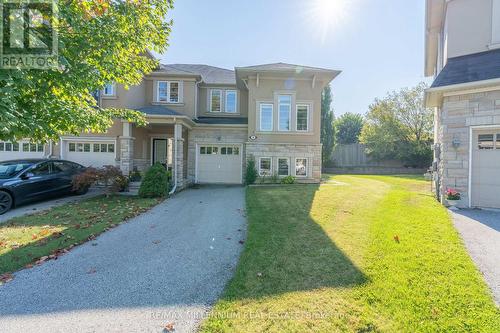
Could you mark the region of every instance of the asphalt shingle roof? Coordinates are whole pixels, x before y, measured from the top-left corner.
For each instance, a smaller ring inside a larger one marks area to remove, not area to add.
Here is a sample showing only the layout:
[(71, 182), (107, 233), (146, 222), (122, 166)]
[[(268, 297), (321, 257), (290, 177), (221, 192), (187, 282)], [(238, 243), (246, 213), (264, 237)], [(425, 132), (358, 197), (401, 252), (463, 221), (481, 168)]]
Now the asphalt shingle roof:
[(450, 58), (445, 66), (433, 83), (431, 88), (433, 88), (472, 82), (500, 78), (500, 49), (473, 54), (452, 58)]
[(182, 116), (184, 115), (180, 113), (170, 109), (163, 106), (155, 105), (151, 105), (153, 106), (147, 106), (135, 109), (148, 115), (161, 115), (178, 116)]
[(230, 125), (248, 124), (248, 118), (238, 117), (198, 117), (198, 119), (194, 119), (195, 122), (201, 124), (220, 124), (227, 125), (232, 124)]
[(166, 64), (161, 66), (160, 70), (174, 75), (184, 75), (188, 74), (201, 76), (203, 81), (208, 84), (229, 84), (233, 85), (236, 84), (235, 72), (232, 70), (201, 64)]

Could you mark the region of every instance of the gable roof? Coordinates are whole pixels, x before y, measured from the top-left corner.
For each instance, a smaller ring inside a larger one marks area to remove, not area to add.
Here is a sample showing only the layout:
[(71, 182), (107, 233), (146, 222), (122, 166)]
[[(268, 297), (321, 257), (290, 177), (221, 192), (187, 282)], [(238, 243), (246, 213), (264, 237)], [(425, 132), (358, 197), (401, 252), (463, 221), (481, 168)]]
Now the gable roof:
[(273, 71), (294, 72), (299, 73), (303, 71), (326, 72), (336, 72), (329, 69), (314, 67), (298, 65), (279, 62), (280, 63), (274, 63), (242, 67), (238, 67), (237, 70), (260, 71)]
[(431, 88), (443, 87), (453, 85), (500, 78), (500, 49), (489, 51), (452, 58), (448, 59), (448, 62), (432, 84)]
[(177, 75), (193, 75), (200, 76), (205, 83), (210, 84), (222, 84), (235, 85), (236, 83), (235, 72), (231, 70), (207, 65), (199, 64), (161, 64), (160, 67), (160, 71), (165, 72), (168, 74)]

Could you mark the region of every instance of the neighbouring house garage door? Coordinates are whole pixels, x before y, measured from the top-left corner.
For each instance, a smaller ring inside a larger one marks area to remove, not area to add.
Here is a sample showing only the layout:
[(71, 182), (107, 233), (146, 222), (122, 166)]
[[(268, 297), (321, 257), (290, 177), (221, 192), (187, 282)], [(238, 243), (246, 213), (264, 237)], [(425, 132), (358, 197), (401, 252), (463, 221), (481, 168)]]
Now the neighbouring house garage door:
[(242, 164), (241, 147), (232, 145), (203, 145), (198, 146), (197, 167), (197, 183), (216, 183), (237, 184), (241, 184), (242, 180)]
[(64, 155), (64, 159), (78, 163), (85, 166), (100, 167), (107, 165), (116, 165), (115, 156), (115, 141), (101, 141), (97, 142), (85, 141), (66, 141), (64, 147), (65, 151)]
[(44, 157), (44, 145), (40, 144), (30, 143), (29, 141), (9, 142), (0, 141), (0, 161), (19, 159), (42, 158)]
[(500, 128), (499, 130), (481, 131), (474, 132), (473, 136), (472, 159), (472, 186), (471, 190), (473, 207), (495, 208), (500, 208)]

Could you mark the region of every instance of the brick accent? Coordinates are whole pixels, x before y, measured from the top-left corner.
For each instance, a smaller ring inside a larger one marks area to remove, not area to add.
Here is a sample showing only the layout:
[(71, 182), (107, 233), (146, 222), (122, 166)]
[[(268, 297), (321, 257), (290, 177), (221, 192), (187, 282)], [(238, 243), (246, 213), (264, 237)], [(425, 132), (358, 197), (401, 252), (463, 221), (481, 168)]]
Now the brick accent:
[(277, 170), (278, 157), (290, 158), (290, 173), (293, 177), (295, 174), (295, 158), (308, 158), (307, 174), (306, 178), (297, 177), (297, 182), (312, 183), (319, 183), (321, 179), (322, 148), (322, 144), (309, 144), (305, 145), (295, 144), (275, 144), (253, 143), (247, 143), (246, 154), (247, 160), (253, 156), (255, 158), (257, 169), (258, 167), (258, 162), (260, 157), (272, 157), (272, 163), (273, 171)]
[[(470, 126), (487, 125), (500, 125), (500, 104), (497, 102), (500, 98), (500, 86), (498, 91), (444, 97), (442, 107), (438, 115), (437, 122), (436, 141), (440, 146), (440, 153), (436, 156), (438, 163), (438, 174), (440, 181), (440, 186), (441, 200), (443, 201), (445, 192), (448, 188), (452, 188), (456, 189), (462, 193), (462, 197), (459, 207), (464, 207), (468, 206), (469, 198), (469, 153), (470, 131)], [(453, 147), (453, 140), (461, 143), (457, 148)]]
[(124, 175), (128, 175), (133, 169), (134, 162), (133, 155), (133, 142), (134, 138), (128, 137), (121, 137), (120, 140), (120, 167)]

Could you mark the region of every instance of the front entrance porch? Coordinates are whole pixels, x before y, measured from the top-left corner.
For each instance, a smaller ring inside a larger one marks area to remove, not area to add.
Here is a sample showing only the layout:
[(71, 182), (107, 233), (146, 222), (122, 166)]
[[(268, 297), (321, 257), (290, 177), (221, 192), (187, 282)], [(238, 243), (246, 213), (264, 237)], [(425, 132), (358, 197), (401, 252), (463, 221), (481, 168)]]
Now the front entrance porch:
[(174, 185), (178, 189), (182, 189), (188, 185), (187, 172), (187, 142), (190, 126), (182, 121), (178, 122), (174, 119), (162, 119), (159, 121), (148, 119), (149, 124), (144, 127), (140, 127), (132, 123), (126, 122), (122, 122), (123, 132), (119, 139), (120, 143), (119, 160), (119, 166), (124, 174), (129, 174), (133, 171), (137, 170), (142, 172), (146, 170), (153, 164), (158, 162), (162, 164), (169, 170), (171, 170), (174, 181)]

